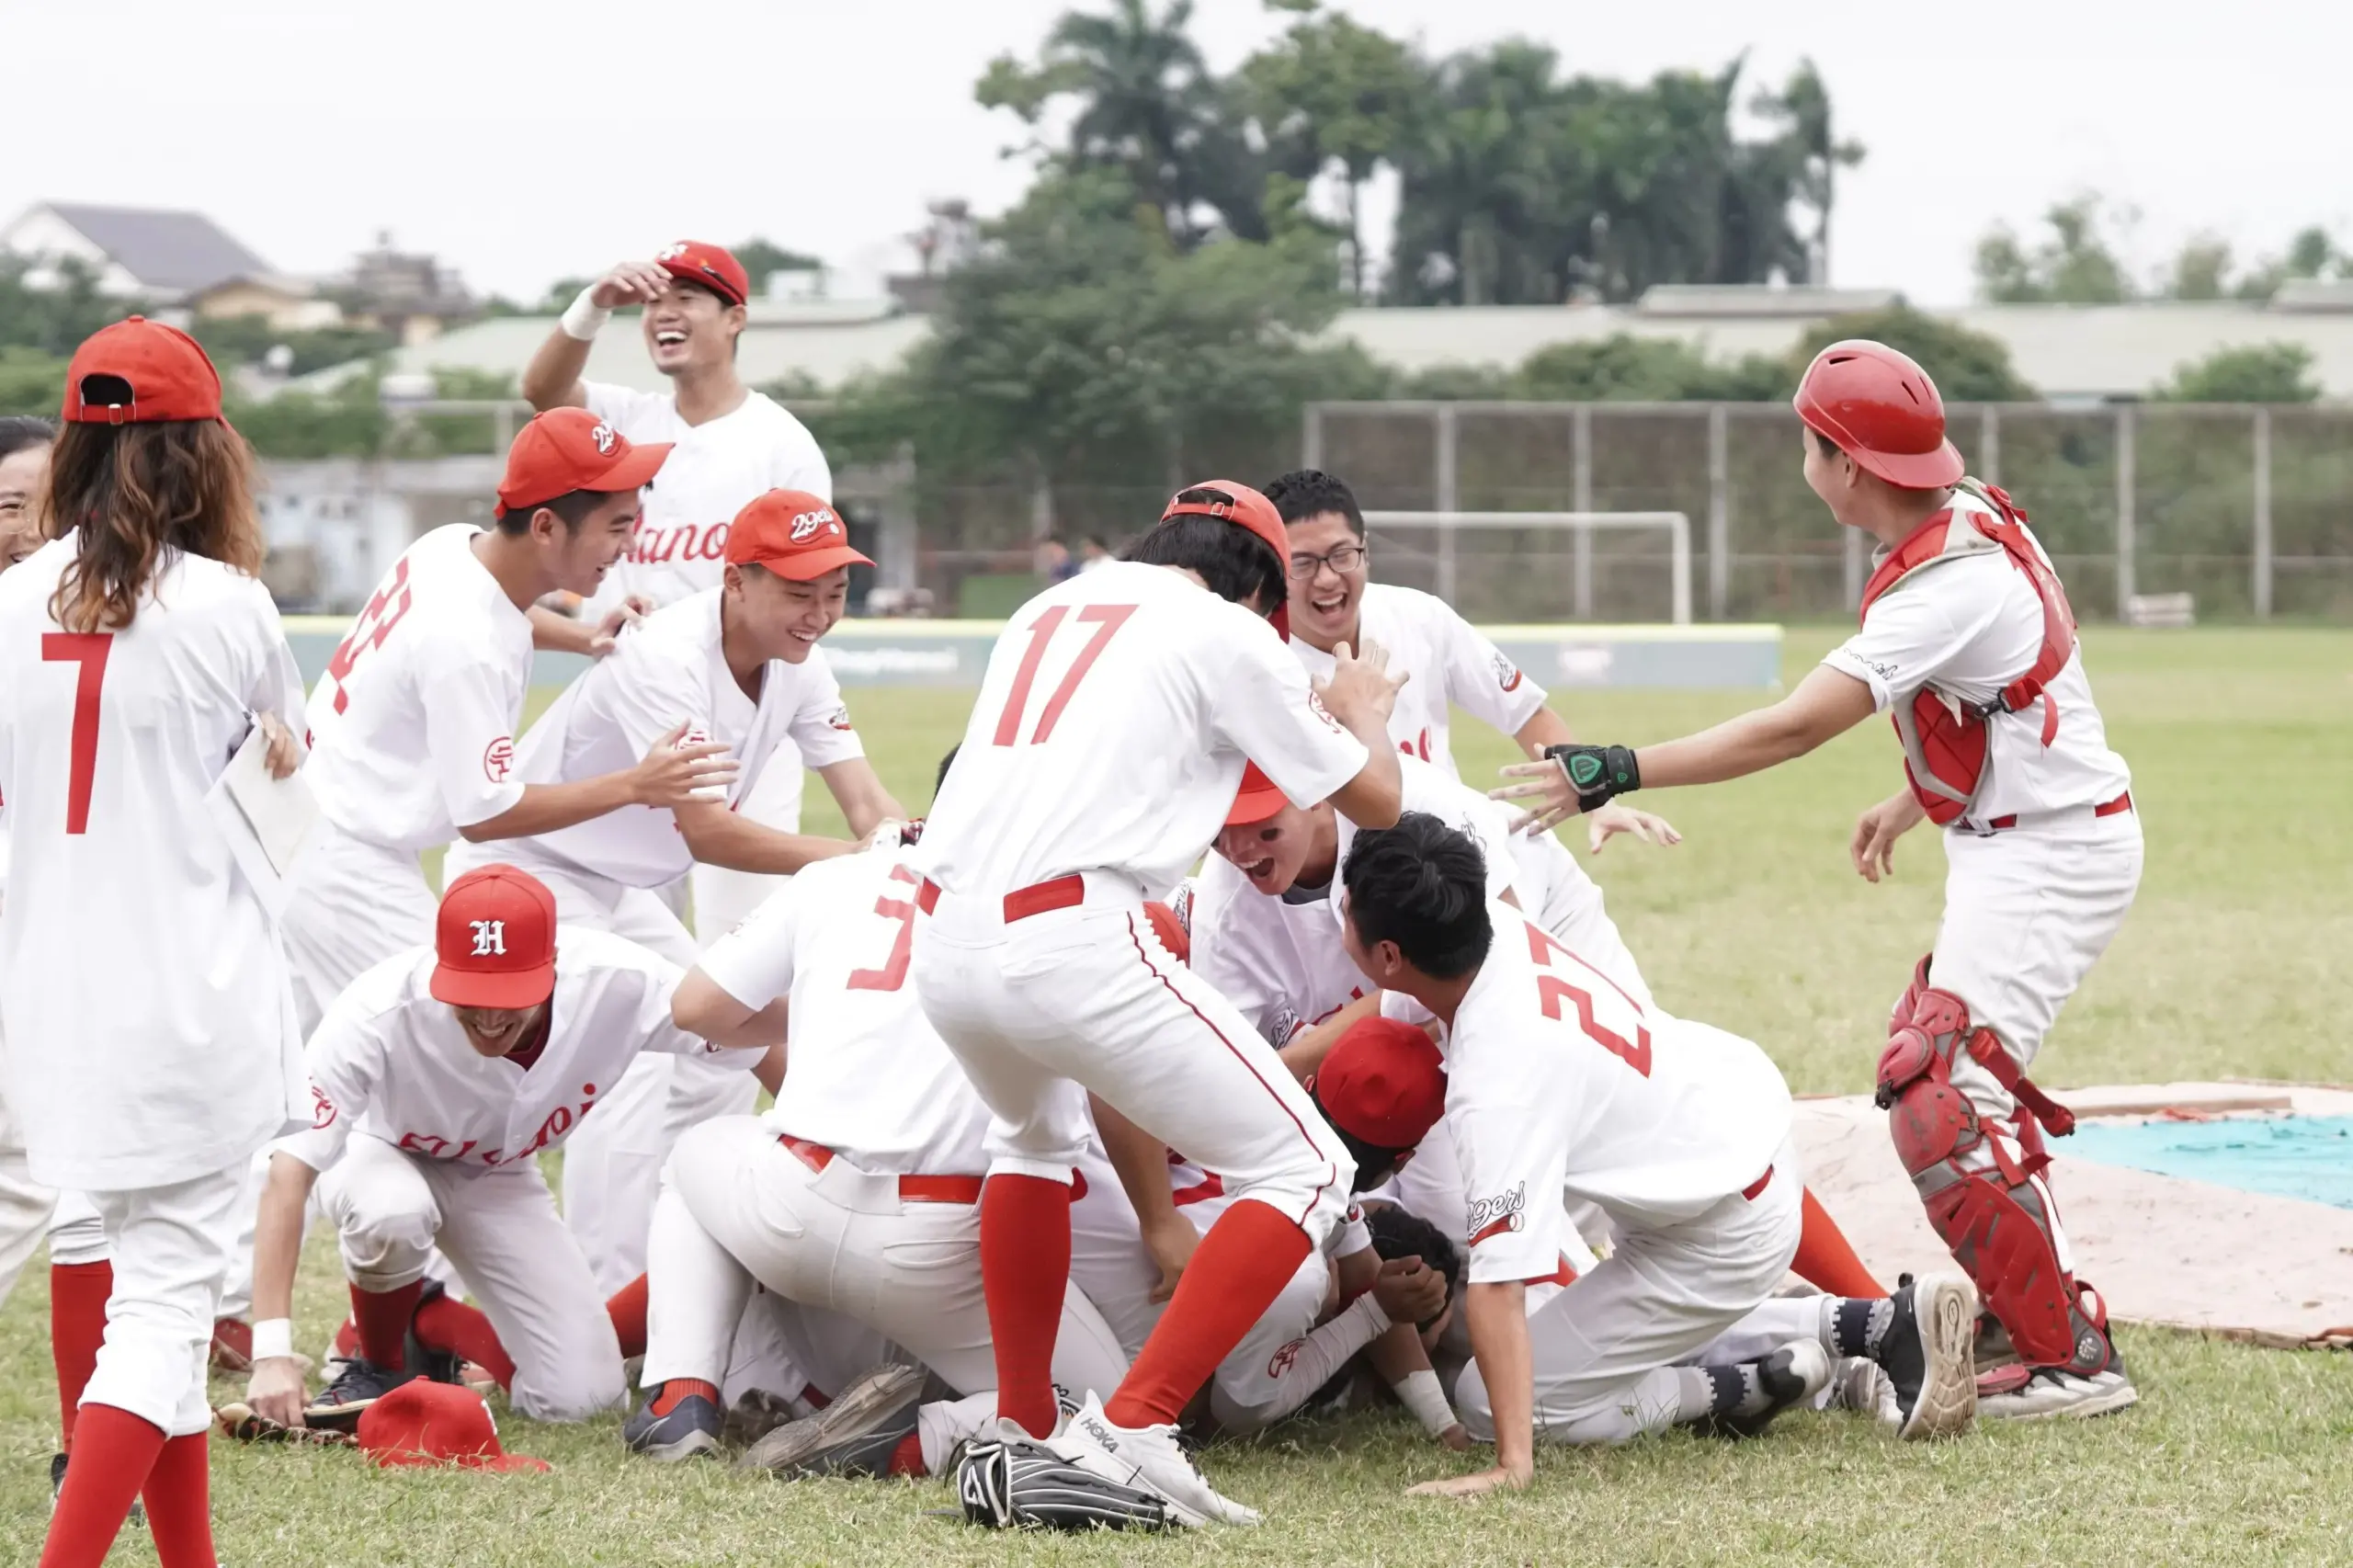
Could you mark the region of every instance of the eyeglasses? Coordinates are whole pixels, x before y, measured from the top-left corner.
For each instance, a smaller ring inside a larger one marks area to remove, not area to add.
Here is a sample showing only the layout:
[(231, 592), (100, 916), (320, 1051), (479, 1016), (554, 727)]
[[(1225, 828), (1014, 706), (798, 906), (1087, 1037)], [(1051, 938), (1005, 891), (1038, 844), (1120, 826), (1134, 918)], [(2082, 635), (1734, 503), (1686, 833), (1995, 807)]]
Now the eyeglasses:
[(1288, 563), (1290, 577), (1299, 581), (1312, 581), (1322, 568), (1328, 565), (1336, 574), (1347, 575), (1359, 569), (1367, 559), (1367, 551), (1361, 544), (1342, 544), (1323, 555), (1291, 555)]

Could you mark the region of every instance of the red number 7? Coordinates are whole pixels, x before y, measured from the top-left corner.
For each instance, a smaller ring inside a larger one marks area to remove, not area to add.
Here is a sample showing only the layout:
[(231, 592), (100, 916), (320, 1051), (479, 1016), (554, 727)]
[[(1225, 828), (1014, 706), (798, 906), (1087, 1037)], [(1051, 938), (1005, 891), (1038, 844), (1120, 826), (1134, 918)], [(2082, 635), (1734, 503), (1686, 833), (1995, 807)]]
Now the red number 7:
[(94, 780), (98, 740), (100, 696), (113, 633), (43, 633), (41, 653), (44, 662), (72, 662), (79, 665), (69, 756), (69, 788), (66, 831), (69, 835), (85, 835)]
[[(878, 900), (873, 913), (899, 922), (892, 947), (881, 970), (854, 970), (847, 980), (847, 990), (898, 991), (904, 984), (910, 966), (912, 929), (917, 912), (914, 902), (885, 897)], [(891, 880), (912, 885), (918, 880), (906, 867), (895, 865), (891, 871)]]
[[(1078, 611), (1078, 621), (1096, 623), (1098, 629), (1082, 651), (1049, 699), (1029, 744), (1040, 744), (1048, 739), (1079, 684), (1117, 631), (1136, 612), (1137, 606), (1091, 605)], [(993, 738), (995, 745), (1009, 746), (1017, 744), (1018, 731), (1035, 679), (1047, 647), (1067, 615), (1068, 607), (1057, 605), (1043, 612), (1030, 629), (1030, 642), (1017, 670), (1015, 680)]]

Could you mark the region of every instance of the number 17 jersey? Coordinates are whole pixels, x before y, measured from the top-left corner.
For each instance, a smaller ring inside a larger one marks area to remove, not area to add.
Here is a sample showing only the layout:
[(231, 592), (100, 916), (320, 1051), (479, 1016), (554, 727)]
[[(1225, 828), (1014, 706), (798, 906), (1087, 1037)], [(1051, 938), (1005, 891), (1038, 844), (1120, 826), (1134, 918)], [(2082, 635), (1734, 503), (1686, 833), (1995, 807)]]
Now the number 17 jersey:
[(994, 649), (964, 740), (928, 819), (917, 853), (919, 869), (952, 895), (993, 897), (1074, 871), (1108, 870), (1132, 878), (1148, 896), (1159, 896), (1181, 881), (1222, 825), (1250, 760), (1297, 804), (1312, 807), (1357, 776), (1369, 754), (1313, 697), (1305, 672), (1265, 620), (1166, 567), (1120, 562), (1074, 577), (1036, 597), (1017, 612)]

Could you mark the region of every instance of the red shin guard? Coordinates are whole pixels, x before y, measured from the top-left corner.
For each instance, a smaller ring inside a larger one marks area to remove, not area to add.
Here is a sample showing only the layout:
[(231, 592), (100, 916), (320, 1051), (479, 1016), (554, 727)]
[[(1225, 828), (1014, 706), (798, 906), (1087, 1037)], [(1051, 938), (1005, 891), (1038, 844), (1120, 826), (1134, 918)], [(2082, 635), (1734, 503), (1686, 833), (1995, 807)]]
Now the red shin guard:
[(51, 1346), (61, 1406), (61, 1450), (72, 1452), (76, 1425), (76, 1412), (83, 1392), (95, 1369), (96, 1359), (104, 1337), (112, 1278), (110, 1262), (51, 1266)]
[(1174, 1297), (1105, 1413), (1115, 1425), (1129, 1428), (1174, 1423), (1187, 1403), (1268, 1307), (1308, 1256), (1312, 1244), (1303, 1229), (1265, 1202), (1245, 1198), (1233, 1203), (1209, 1231), (1186, 1268)]
[(1060, 1417), (1051, 1382), (1051, 1360), (1068, 1280), (1071, 1255), (1070, 1186), (1025, 1175), (999, 1174), (987, 1178), (981, 1201), (980, 1252), (984, 1293), (998, 1377), (998, 1411), (1039, 1437), (1051, 1434)]

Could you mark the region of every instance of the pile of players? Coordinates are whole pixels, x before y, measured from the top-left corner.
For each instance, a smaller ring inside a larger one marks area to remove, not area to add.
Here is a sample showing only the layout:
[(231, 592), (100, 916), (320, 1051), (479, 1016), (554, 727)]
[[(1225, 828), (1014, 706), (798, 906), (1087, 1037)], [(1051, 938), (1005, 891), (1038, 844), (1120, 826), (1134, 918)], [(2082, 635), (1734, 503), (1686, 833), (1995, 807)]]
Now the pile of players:
[[(654, 1460), (720, 1451), (777, 1473), (948, 1474), (982, 1522), (1191, 1526), (1257, 1517), (1208, 1484), (1177, 1432), (1254, 1432), (1304, 1408), (1394, 1397), (1448, 1448), (1493, 1445), (1493, 1466), (1427, 1490), (1526, 1484), (1535, 1441), (1615, 1442), (1676, 1426), (1751, 1436), (1794, 1404), (1854, 1406), (1910, 1437), (1955, 1434), (1974, 1416), (1980, 1301), (2018, 1353), (1985, 1387), (1986, 1415), (2096, 1414), (2132, 1399), (2096, 1296), (2069, 1274), (2040, 1142), (2065, 1116), (2019, 1074), (2131, 899), (2141, 846), (2121, 764), (2105, 746), (2057, 582), (2007, 496), (1963, 479), (1925, 373), (1877, 345), (1829, 350), (1800, 391), (1807, 474), (1836, 517), (1886, 546), (1860, 634), (1776, 706), (1663, 747), (1580, 745), (1534, 682), (1438, 599), (1371, 583), (1363, 519), (1345, 483), (1321, 472), (1187, 488), (1120, 558), (1047, 589), (1013, 617), (920, 823), (874, 775), (819, 644), (845, 611), (856, 551), (808, 433), (733, 370), (749, 280), (725, 251), (690, 243), (598, 279), (534, 358), (492, 527), (427, 533), (387, 574), (306, 701), (261, 586), (244, 449), (221, 419), (218, 379), (190, 339), (134, 317), (76, 355), (49, 472), (27, 483), (39, 544), (0, 583), (0, 783), (17, 852), (0, 940), (18, 1166), (15, 1265), (62, 1188), (83, 1215), (80, 1254), (52, 1241), (55, 1333), (68, 1445), (46, 1564), (97, 1563), (140, 1494), (165, 1562), (210, 1562), (202, 1488), (207, 1348), (251, 1358), (250, 1392), (223, 1419), (241, 1437), (367, 1432), (378, 1407), (496, 1384), (523, 1415), (572, 1421), (631, 1403), (623, 1441)], [(1910, 780), (1858, 826), (1857, 869), (1877, 878), (1897, 835), (1927, 816), (1950, 825), (1953, 910), (1895, 1016), (1879, 1081), (1899, 1149), (1961, 1267), (1881, 1290), (1804, 1188), (1785, 1083), (1757, 1044), (1664, 1010), (1552, 823), (1586, 812), (1592, 840), (1677, 836), (1619, 794), (1733, 777), (1798, 755), (1882, 708), (1895, 713)], [(231, 849), (213, 786), (249, 735), (273, 778), (301, 774), (321, 819), (283, 880)], [(291, 1337), (292, 1283), (306, 1221), (333, 1227), (351, 1302), (315, 1389)], [(1458, 706), (1518, 743), (1525, 812), (1460, 782), (1448, 741)], [(632, 304), (670, 395), (652, 397), (580, 379), (610, 312)], [(528, 731), (521, 721), (537, 650), (594, 660)], [(839, 802), (851, 840), (798, 831), (806, 767)], [(219, 1331), (250, 1267), (250, 1344)], [(561, 1212), (535, 1156), (564, 1149)], [(124, 995), (126, 947), (156, 983)], [(418, 857), (449, 848), (438, 900)], [(107, 910), (103, 943), (72, 912)]]

